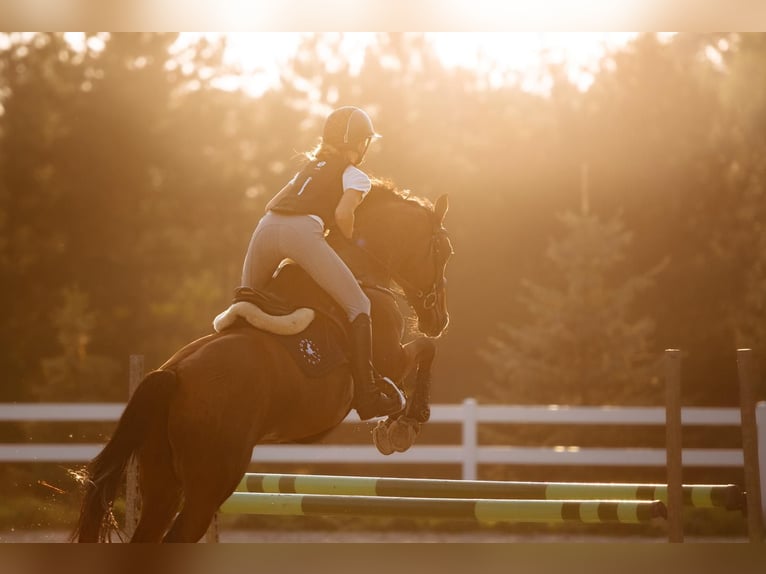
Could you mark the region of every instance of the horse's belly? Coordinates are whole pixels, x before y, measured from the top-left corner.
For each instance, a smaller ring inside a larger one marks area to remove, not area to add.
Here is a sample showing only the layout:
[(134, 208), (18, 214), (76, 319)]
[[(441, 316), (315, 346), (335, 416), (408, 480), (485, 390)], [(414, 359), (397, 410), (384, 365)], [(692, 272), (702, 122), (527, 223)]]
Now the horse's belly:
[(284, 387), (274, 398), (270, 412), (271, 429), (268, 434), (274, 442), (297, 441), (325, 432), (341, 423), (350, 410), (353, 392), (350, 378), (342, 371), (323, 378), (307, 379), (302, 376), (283, 380)]

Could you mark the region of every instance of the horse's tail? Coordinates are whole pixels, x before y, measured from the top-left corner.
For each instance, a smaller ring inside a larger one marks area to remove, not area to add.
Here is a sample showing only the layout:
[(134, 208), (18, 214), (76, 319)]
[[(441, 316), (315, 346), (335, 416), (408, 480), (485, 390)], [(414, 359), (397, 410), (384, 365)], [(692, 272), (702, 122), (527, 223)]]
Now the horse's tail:
[(127, 404), (113, 435), (100, 453), (83, 470), (73, 473), (85, 487), (85, 491), (78, 522), (71, 539), (81, 542), (107, 542), (116, 525), (112, 513), (112, 507), (119, 487), (122, 483), (129, 461), (144, 441), (148, 430), (159, 417), (167, 417), (169, 403), (176, 386), (176, 378), (174, 372), (159, 370), (150, 373), (143, 379)]

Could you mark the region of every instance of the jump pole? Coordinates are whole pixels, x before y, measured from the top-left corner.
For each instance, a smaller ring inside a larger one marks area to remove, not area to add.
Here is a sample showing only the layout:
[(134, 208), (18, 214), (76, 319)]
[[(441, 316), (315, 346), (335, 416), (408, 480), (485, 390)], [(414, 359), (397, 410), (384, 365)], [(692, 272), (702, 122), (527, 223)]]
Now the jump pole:
[(465, 520), (483, 524), (492, 524), (500, 522), (549, 523), (577, 522), (582, 523), (622, 523), (635, 524), (648, 522), (666, 516), (666, 506), (660, 501), (621, 501), (517, 500), (385, 497), (354, 495), (332, 495), (288, 494), (235, 492), (223, 504), (219, 510), (223, 513), (242, 514), (308, 516), (362, 516), (422, 518)]
[[(395, 497), (544, 500), (656, 500), (667, 503), (667, 484), (612, 483), (525, 482), (515, 481), (476, 481), (412, 478), (389, 478), (358, 476), (310, 475), (261, 473), (247, 473), (236, 487), (236, 492), (333, 495), (350, 495)], [(701, 508), (723, 508), (727, 510), (741, 510), (744, 506), (744, 493), (738, 485), (683, 485), (683, 505)]]

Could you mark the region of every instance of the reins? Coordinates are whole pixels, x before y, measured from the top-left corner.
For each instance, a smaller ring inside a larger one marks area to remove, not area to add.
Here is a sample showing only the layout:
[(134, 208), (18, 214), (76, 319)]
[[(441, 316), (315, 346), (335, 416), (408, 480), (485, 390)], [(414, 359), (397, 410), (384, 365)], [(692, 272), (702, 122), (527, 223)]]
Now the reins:
[[(437, 264), (435, 267), (435, 277), (428, 292), (419, 288), (401, 274), (391, 269), (391, 265), (366, 248), (364, 239), (360, 238), (356, 241), (349, 242), (353, 247), (361, 252), (371, 262), (381, 268), (387, 277), (389, 277), (403, 289), (407, 298), (411, 296), (421, 303), (424, 309), (432, 309), (438, 301), (438, 291), (444, 288), (445, 279)], [(439, 247), (437, 239), (447, 234), (445, 228), (439, 228), (432, 234), (429, 252), (435, 259), (439, 254)], [(374, 287), (394, 295), (390, 289), (382, 286), (375, 285)]]

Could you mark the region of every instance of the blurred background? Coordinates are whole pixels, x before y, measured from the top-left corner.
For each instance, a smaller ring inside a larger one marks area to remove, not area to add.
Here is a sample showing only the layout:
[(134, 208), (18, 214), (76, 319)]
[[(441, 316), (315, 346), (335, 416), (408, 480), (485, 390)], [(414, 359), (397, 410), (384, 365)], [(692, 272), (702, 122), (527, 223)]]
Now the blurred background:
[(683, 349), (687, 403), (734, 404), (735, 348), (762, 345), (766, 326), (766, 190), (766, 37), (762, 34), (289, 34), (57, 34), (7, 34), (0, 38), (0, 279), (6, 304), (0, 335), (0, 362), (4, 370), (1, 400), (123, 400), (128, 354), (144, 354), (151, 369), (184, 343), (210, 332), (212, 317), (225, 307), (238, 283), (244, 249), (267, 200), (295, 173), (302, 152), (316, 145), (325, 114), (338, 105), (358, 105), (368, 110), (383, 138), (370, 150), (365, 169), (429, 199), (449, 192), (451, 208), (447, 221), (456, 252), (448, 270), (452, 324), (441, 342), (433, 393), (439, 403), (477, 396), (504, 402), (620, 404), (627, 402), (654, 403), (663, 398), (653, 365), (665, 347)]
[[(664, 348), (681, 348), (684, 405), (737, 406), (736, 348), (763, 349), (766, 336), (766, 36), (761, 33), (583, 34), (437, 33), (241, 33), (219, 34), (104, 33), (0, 34), (0, 288), (4, 305), (0, 329), (1, 401), (125, 401), (129, 354), (143, 354), (148, 368), (156, 368), (180, 346), (211, 331), (211, 319), (230, 303), (250, 235), (270, 197), (295, 173), (302, 152), (316, 145), (325, 114), (338, 105), (357, 105), (368, 111), (383, 138), (372, 146), (364, 167), (429, 200), (448, 192), (451, 206), (446, 222), (456, 252), (448, 268), (451, 325), (438, 346), (432, 401), (449, 404), (471, 396), (488, 403), (663, 405), (664, 393), (658, 362)], [(17, 426), (4, 425), (2, 439), (20, 441), (28, 434)], [(755, 399), (766, 399), (762, 382)]]

